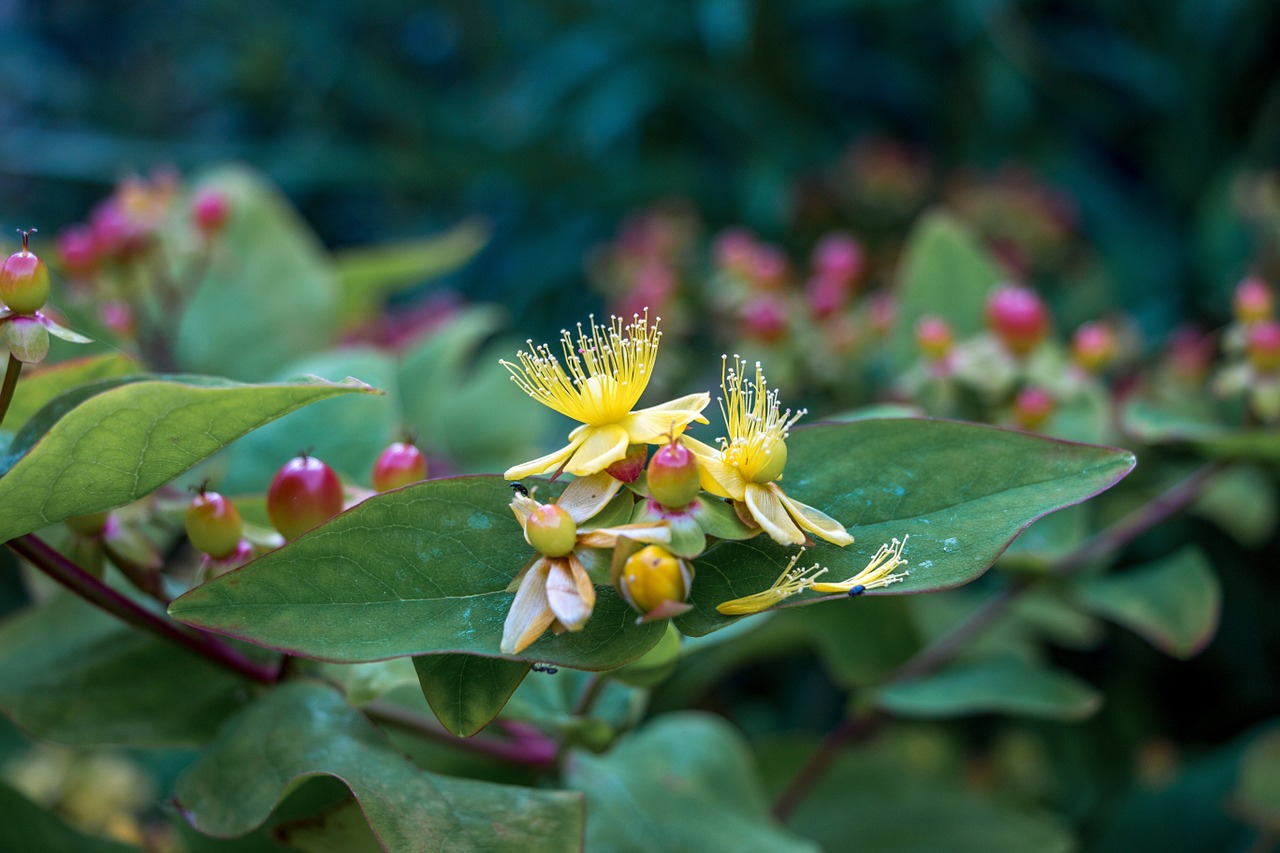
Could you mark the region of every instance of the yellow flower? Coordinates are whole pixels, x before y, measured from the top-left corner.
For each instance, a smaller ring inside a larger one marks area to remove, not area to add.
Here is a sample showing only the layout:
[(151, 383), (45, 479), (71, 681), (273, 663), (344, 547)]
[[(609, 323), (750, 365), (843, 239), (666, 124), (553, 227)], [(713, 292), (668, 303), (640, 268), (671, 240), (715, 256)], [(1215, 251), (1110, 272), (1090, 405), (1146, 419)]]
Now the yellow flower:
[(722, 390), (721, 406), (729, 436), (719, 439), (720, 449), (716, 449), (686, 437), (683, 442), (699, 457), (702, 488), (713, 494), (730, 499), (777, 542), (796, 546), (806, 542), (805, 531), (840, 546), (851, 544), (854, 538), (835, 520), (816, 509), (791, 498), (774, 482), (781, 477), (787, 458), (786, 439), (790, 428), (805, 412), (781, 411), (777, 389), (769, 390), (760, 362), (756, 362), (754, 381), (747, 381), (743, 375), (744, 362), (736, 355), (734, 367), (729, 369), (726, 355), (722, 368)]
[(661, 334), (656, 321), (650, 326), (647, 313), (628, 324), (614, 316), (608, 326), (598, 326), (592, 316), (589, 332), (578, 325), (576, 342), (568, 330), (561, 331), (562, 362), (546, 344), (536, 346), (528, 340), (529, 350), (517, 352), (519, 364), (502, 361), (515, 383), (533, 399), (583, 424), (570, 433), (567, 447), (510, 469), (504, 475), (510, 480), (563, 471), (579, 476), (594, 474), (625, 457), (629, 445), (659, 442), (693, 421), (708, 423), (700, 414), (711, 400), (706, 392), (686, 396), (655, 407), (632, 411), (650, 380)]
[[(620, 484), (604, 472), (572, 481), (554, 504), (542, 504), (525, 494), (516, 493), (510, 505), (530, 544), (552, 542), (556, 557), (539, 552), (512, 584), (517, 591), (506, 618), (500, 649), (505, 654), (517, 654), (536, 640), (550, 627), (572, 631), (582, 630), (591, 614), (596, 600), (594, 585), (578, 555), (579, 548), (607, 548), (616, 546), (619, 536), (645, 542), (670, 542), (670, 529), (665, 522), (632, 524), (578, 531), (578, 526), (597, 514), (618, 490)], [(571, 549), (559, 547), (565, 524), (573, 540)], [(543, 519), (551, 519), (551, 525), (538, 528)]]
[(725, 615), (742, 616), (761, 612), (796, 594), (809, 590), (820, 593), (855, 596), (902, 581), (909, 572), (892, 573), (894, 569), (908, 563), (901, 556), (908, 537), (904, 536), (902, 540), (894, 539), (891, 544), (882, 546), (863, 569), (851, 578), (836, 584), (816, 580), (829, 570), (816, 563), (808, 568), (800, 569), (795, 567), (804, 552), (803, 548), (792, 558), (780, 576), (768, 589), (719, 604), (716, 609)]

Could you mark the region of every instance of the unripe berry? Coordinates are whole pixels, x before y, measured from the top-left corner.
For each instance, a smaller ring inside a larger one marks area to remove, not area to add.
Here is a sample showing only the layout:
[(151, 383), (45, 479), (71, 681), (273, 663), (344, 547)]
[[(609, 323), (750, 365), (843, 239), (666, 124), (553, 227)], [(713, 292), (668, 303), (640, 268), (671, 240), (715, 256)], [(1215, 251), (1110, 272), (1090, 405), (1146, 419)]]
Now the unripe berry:
[(685, 565), (668, 550), (658, 545), (648, 545), (627, 558), (618, 582), (621, 594), (633, 608), (642, 613), (648, 613), (667, 601), (682, 602), (688, 596), (691, 578)]
[(427, 465), (425, 457), (416, 446), (408, 442), (395, 442), (385, 449), (375, 462), (371, 477), (372, 486), (376, 491), (383, 492), (399, 488), (426, 479), (427, 475)]
[(1036, 429), (1045, 422), (1052, 413), (1055, 405), (1053, 398), (1047, 390), (1034, 386), (1027, 386), (1020, 390), (1015, 399), (1013, 409), (1014, 419), (1021, 428), (1029, 430)]
[(613, 463), (605, 469), (610, 476), (623, 483), (634, 483), (639, 477), (640, 473), (644, 471), (648, 453), (648, 445), (636, 444), (628, 447), (627, 454), (623, 459)]
[(650, 494), (660, 505), (670, 509), (679, 509), (688, 505), (700, 491), (697, 457), (675, 438), (673, 441), (657, 450), (648, 464), (647, 483)]
[(1250, 323), (1271, 318), (1274, 310), (1274, 298), (1270, 289), (1264, 281), (1259, 278), (1251, 276), (1241, 281), (1233, 293), (1233, 309), (1235, 317), (1241, 323)]
[(915, 335), (917, 344), (926, 358), (936, 361), (943, 359), (950, 353), (953, 341), (952, 332), (946, 321), (934, 315), (926, 315), (919, 318), (915, 325)]
[(1046, 307), (1038, 295), (1031, 289), (1015, 285), (1005, 285), (992, 293), (987, 302), (986, 315), (989, 328), (1014, 355), (1025, 355), (1035, 348), (1044, 338), (1048, 330), (1048, 315)]
[(1249, 362), (1256, 371), (1267, 373), (1280, 369), (1280, 324), (1273, 320), (1268, 319), (1257, 322), (1250, 326), (1246, 339), (1246, 350)]
[(545, 504), (538, 507), (530, 516), (525, 528), (526, 541), (541, 553), (549, 557), (564, 557), (572, 552), (577, 543), (577, 530), (576, 523), (566, 510), (554, 504)]
[(226, 197), (221, 191), (214, 189), (207, 189), (198, 193), (193, 200), (191, 208), (191, 213), (194, 224), (201, 234), (207, 237), (213, 236), (222, 230), (230, 216), (230, 205)]
[(275, 476), (268, 490), (267, 505), (268, 514), (273, 525), (287, 540), (292, 540), (304, 532), (321, 524), (341, 512), (343, 505), (343, 494), (341, 482), (332, 468), (317, 458), (301, 455), (288, 461)]
[(1089, 322), (1079, 326), (1072, 338), (1071, 349), (1072, 357), (1080, 367), (1089, 372), (1095, 373), (1107, 367), (1114, 358), (1117, 351), (1117, 342), (1114, 330), (1109, 326), (1100, 322)]
[(44, 262), (28, 249), (29, 231), (22, 231), (22, 249), (10, 255), (0, 269), (0, 299), (14, 314), (32, 314), (43, 306), (48, 299), (50, 291), (49, 274)]
[(185, 517), (185, 526), (188, 538), (194, 547), (217, 560), (223, 560), (235, 553), (240, 543), (243, 527), (241, 516), (232, 502), (218, 493), (201, 489), (188, 506)]

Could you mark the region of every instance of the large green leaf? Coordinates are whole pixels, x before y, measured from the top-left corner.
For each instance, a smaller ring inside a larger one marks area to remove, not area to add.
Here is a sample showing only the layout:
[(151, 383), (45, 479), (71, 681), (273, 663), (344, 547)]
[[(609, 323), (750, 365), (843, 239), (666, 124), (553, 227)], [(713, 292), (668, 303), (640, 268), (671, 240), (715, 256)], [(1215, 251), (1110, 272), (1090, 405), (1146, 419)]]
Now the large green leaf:
[(984, 713), (999, 713), (1058, 720), (1079, 720), (1092, 715), (1101, 704), (1101, 696), (1091, 687), (1072, 675), (1022, 661), (1006, 660), (958, 667), (916, 680), (889, 685), (878, 690), (875, 699), (877, 705), (890, 713), (911, 717), (944, 718)]
[(0, 542), (69, 517), (117, 507), (148, 494), (243, 434), (312, 402), (369, 388), (360, 384), (317, 382), (253, 386), (206, 377), (133, 377), (99, 383), (64, 394), (44, 407), (15, 437), (7, 465), (0, 463)]
[(468, 737), (478, 732), (494, 719), (529, 672), (532, 664), (522, 661), (513, 661), (470, 655), (443, 654), (415, 657), (413, 661), (423, 693), (436, 717), (446, 729), (459, 736)]
[(733, 851), (737, 853), (815, 850), (813, 845), (779, 828), (771, 818), (747, 747), (739, 734), (719, 718), (699, 713), (680, 713), (661, 716), (601, 757), (575, 751), (567, 765), (566, 783), (584, 793), (587, 801), (587, 849), (617, 851)]
[(1089, 578), (1075, 586), (1076, 599), (1090, 612), (1112, 620), (1138, 633), (1167, 654), (1183, 659), (1194, 656), (1210, 641), (1217, 627), (1221, 606), (1221, 586), (1206, 557), (1196, 547), (1190, 546), (1169, 557), (1121, 573)]
[(1004, 276), (965, 226), (945, 212), (934, 211), (921, 218), (910, 234), (899, 270), (897, 285), (898, 308), (890, 335), (889, 354), (893, 368), (901, 371), (916, 360), (918, 351), (914, 336), (914, 326), (921, 316), (932, 314), (945, 318), (959, 339), (982, 331), (986, 295)]
[(320, 242), (278, 191), (260, 176), (244, 168), (225, 168), (200, 180), (202, 187), (215, 188), (227, 197), (232, 214), (178, 327), (177, 358), (183, 370), (225, 376), (244, 381), (261, 381), (273, 375), (279, 367), (309, 353), (321, 351), (334, 340), (338, 327), (339, 294), (335, 274)]
[(0, 850), (13, 851), (29, 851), (41, 853), (138, 853), (139, 848), (103, 838), (86, 834), (67, 825), (61, 819), (32, 803), (8, 785), (0, 782), (0, 844)]
[(61, 595), (48, 603), (21, 614), (0, 625), (0, 708), (21, 725), (41, 737), (65, 743), (143, 746), (197, 746), (210, 739), (226, 716), (240, 705), (248, 685), (244, 679), (174, 644), (133, 629), (72, 595)]
[[(830, 568), (829, 577), (838, 581), (856, 574), (884, 542), (910, 535), (903, 557), (909, 561), (910, 577), (886, 589), (888, 593), (915, 592), (953, 587), (969, 582), (984, 572), (1023, 529), (1047, 513), (1082, 501), (1112, 486), (1132, 469), (1135, 457), (1125, 450), (1064, 442), (1019, 432), (948, 421), (897, 419), (814, 426), (793, 431), (788, 442), (788, 466), (781, 484), (789, 496), (820, 509), (850, 528), (858, 541), (844, 549), (821, 542), (802, 557), (805, 565), (817, 561)], [(695, 608), (676, 620), (683, 633), (700, 636), (733, 621), (715, 611), (716, 604), (767, 589), (795, 552), (760, 536), (744, 542), (723, 542), (696, 561), (697, 575), (691, 600)]]
[(580, 799), (571, 793), (528, 789), (435, 775), (420, 770), (399, 752), (379, 729), (345, 703), (331, 687), (315, 682), (297, 681), (276, 687), (231, 719), (204, 755), (177, 780), (177, 798), (189, 821), (204, 833), (225, 837), (245, 834), (265, 821), (286, 792), (300, 779), (323, 774), (339, 778), (354, 793), (371, 827), (387, 849), (398, 851), (468, 851), (477, 850), (560, 851), (577, 850), (583, 829)]
[[(514, 595), (505, 589), (533, 554), (509, 508), (511, 490), (500, 477), (490, 476), (434, 480), (373, 497), (321, 527), (242, 568), (193, 589), (172, 604), (169, 612), (181, 621), (301, 655), (335, 661), (364, 661), (400, 656), (460, 652), (497, 657), (504, 620)], [(633, 610), (612, 589), (601, 589), (594, 613), (584, 631), (544, 637), (525, 650), (520, 659), (591, 669), (611, 669), (638, 658), (661, 639), (664, 624), (636, 625)]]
[(49, 401), (69, 390), (101, 380), (119, 377), (135, 373), (138, 368), (136, 362), (119, 352), (105, 355), (66, 361), (37, 370), (23, 373), (4, 421), (8, 430), (16, 431)]
[(898, 756), (864, 750), (846, 751), (788, 819), (790, 828), (822, 844), (825, 850), (863, 850), (881, 853), (1065, 853), (1075, 847), (1067, 828), (1048, 816), (1018, 810), (992, 801), (960, 785), (913, 772)]

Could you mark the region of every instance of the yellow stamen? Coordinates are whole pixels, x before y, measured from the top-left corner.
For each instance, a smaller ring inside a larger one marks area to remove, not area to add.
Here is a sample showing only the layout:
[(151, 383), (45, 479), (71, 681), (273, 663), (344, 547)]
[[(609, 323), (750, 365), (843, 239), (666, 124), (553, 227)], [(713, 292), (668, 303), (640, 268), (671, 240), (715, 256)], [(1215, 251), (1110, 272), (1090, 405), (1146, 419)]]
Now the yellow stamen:
[(754, 614), (766, 610), (787, 598), (812, 587), (814, 579), (829, 571), (817, 563), (807, 568), (795, 568), (804, 551), (803, 547), (791, 559), (782, 573), (769, 588), (760, 592), (721, 603), (716, 607), (721, 614), (737, 616)]
[(719, 438), (723, 461), (736, 468), (745, 480), (758, 483), (771, 482), (780, 476), (786, 460), (785, 440), (791, 427), (807, 412), (803, 409), (793, 414), (790, 409), (781, 412), (777, 389), (769, 390), (760, 362), (756, 362), (754, 381), (744, 381), (745, 362), (736, 354), (733, 368), (727, 364), (728, 356), (722, 356), (722, 389), (725, 395), (719, 401), (728, 431), (728, 438)]
[(600, 326), (591, 318), (589, 332), (578, 323), (576, 344), (568, 329), (561, 332), (563, 365), (547, 344), (535, 345), (527, 340), (529, 350), (517, 352), (518, 365), (502, 360), (517, 385), (533, 399), (577, 421), (594, 426), (614, 424), (627, 417), (647, 386), (655, 360), (661, 333), (658, 329), (659, 317), (650, 326), (647, 310), (644, 315), (635, 315), (631, 323), (625, 325), (621, 317), (612, 317), (608, 326)]
[(891, 544), (882, 545), (866, 566), (856, 575), (840, 583), (829, 583), (821, 582), (809, 584), (813, 591), (826, 594), (845, 594), (856, 595), (869, 590), (888, 586), (904, 580), (910, 572), (893, 573), (893, 570), (909, 563), (901, 556), (909, 535), (905, 535), (901, 540), (894, 538)]

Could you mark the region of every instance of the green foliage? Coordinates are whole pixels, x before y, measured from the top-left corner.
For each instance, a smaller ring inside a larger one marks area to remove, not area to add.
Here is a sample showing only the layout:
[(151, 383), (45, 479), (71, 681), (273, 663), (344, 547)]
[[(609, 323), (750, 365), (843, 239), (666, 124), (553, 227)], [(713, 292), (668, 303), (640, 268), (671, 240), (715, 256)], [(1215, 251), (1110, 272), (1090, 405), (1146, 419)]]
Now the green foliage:
[(453, 734), (467, 738), (479, 731), (495, 718), (528, 673), (532, 664), (527, 662), (503, 660), (475, 655), (442, 654), (412, 658), (423, 693), (439, 721)]
[(16, 850), (45, 851), (49, 853), (136, 853), (137, 847), (97, 837), (78, 831), (28, 800), (8, 785), (0, 782), (0, 813), (6, 817), (0, 824), (0, 848)]
[(942, 718), (983, 713), (1004, 713), (1030, 717), (1063, 720), (1079, 720), (1094, 714), (1101, 702), (1101, 696), (1086, 683), (1068, 673), (1015, 661), (993, 661), (985, 664), (960, 666), (923, 679), (887, 685), (876, 692), (875, 702), (882, 709), (901, 716), (929, 718)]

